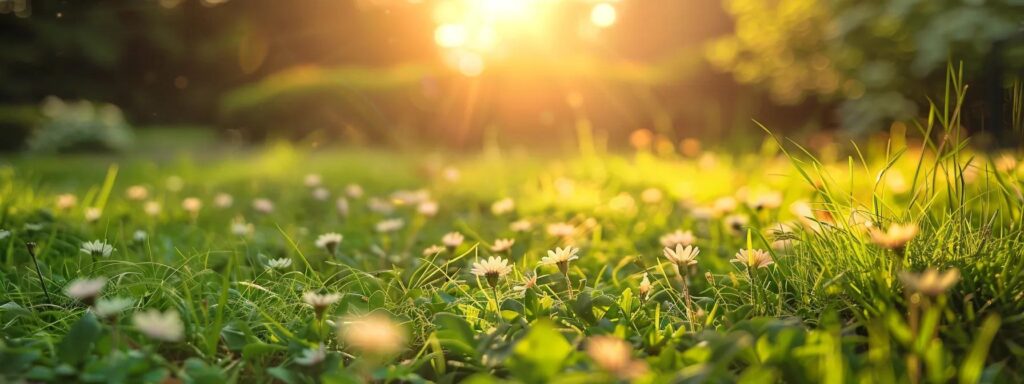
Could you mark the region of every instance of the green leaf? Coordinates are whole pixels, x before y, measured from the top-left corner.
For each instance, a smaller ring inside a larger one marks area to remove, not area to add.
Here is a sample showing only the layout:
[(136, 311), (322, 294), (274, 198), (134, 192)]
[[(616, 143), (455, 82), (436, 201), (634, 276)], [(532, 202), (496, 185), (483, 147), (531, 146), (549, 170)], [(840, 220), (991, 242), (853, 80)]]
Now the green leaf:
[(86, 312), (72, 327), (67, 335), (61, 340), (57, 350), (57, 355), (60, 360), (71, 365), (77, 365), (82, 362), (90, 355), (93, 348), (100, 335), (101, 327), (94, 315), (90, 312)]
[(214, 384), (226, 382), (226, 377), (223, 372), (217, 367), (208, 365), (202, 360), (195, 358), (190, 358), (185, 361), (184, 368), (187, 377), (186, 383), (207, 384)]
[(535, 383), (550, 381), (560, 370), (565, 360), (573, 349), (562, 334), (558, 332), (550, 321), (542, 320), (534, 324), (526, 336), (515, 345), (513, 356), (508, 362), (508, 366), (513, 375), (526, 382)]

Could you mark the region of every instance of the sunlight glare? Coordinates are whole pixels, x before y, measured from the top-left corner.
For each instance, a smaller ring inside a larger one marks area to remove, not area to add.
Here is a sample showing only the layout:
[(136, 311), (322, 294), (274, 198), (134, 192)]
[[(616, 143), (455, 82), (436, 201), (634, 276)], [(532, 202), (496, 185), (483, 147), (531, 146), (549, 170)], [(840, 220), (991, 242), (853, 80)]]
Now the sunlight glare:
[(594, 6), (590, 14), (591, 21), (596, 27), (606, 28), (611, 26), (617, 21), (617, 11), (614, 6), (608, 3), (601, 3)]

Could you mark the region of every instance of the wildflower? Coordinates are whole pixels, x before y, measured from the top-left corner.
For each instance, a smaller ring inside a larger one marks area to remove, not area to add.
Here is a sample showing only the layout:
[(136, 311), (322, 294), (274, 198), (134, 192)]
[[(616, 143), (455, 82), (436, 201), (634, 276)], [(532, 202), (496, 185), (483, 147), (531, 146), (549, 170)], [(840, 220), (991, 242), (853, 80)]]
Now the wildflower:
[(394, 206), (392, 203), (380, 198), (374, 197), (368, 200), (367, 205), (371, 212), (386, 215), (390, 214), (394, 212)]
[(173, 175), (166, 178), (165, 182), (165, 186), (169, 191), (173, 192), (177, 192), (182, 190), (184, 186), (184, 180), (178, 176)]
[(289, 268), (292, 264), (292, 259), (288, 258), (280, 258), (276, 259), (272, 259), (268, 260), (268, 267), (275, 270), (284, 270)]
[(679, 272), (680, 276), (686, 276), (689, 266), (697, 264), (696, 258), (700, 251), (698, 247), (690, 245), (684, 248), (682, 244), (676, 244), (675, 249), (667, 247), (663, 249), (663, 253), (666, 259), (675, 264)]
[(244, 217), (238, 216), (232, 222), (230, 227), (232, 235), (241, 236), (248, 236), (254, 233), (255, 229), (253, 224), (247, 223)]
[(642, 297), (647, 297), (650, 292), (652, 288), (652, 285), (648, 277), (648, 274), (645, 272), (641, 281), (638, 288), (639, 292)]
[(140, 229), (133, 232), (133, 240), (136, 242), (141, 242), (139, 243), (146, 241), (148, 238), (148, 233), (145, 231)]
[(97, 207), (90, 207), (85, 210), (84, 215), (85, 220), (90, 223), (97, 221), (102, 215), (102, 210)]
[(324, 346), (322, 343), (318, 348), (314, 349), (308, 348), (303, 350), (300, 356), (295, 358), (294, 360), (297, 364), (305, 366), (313, 366), (325, 361), (327, 354)]
[(504, 198), (494, 202), (491, 206), (491, 210), (492, 214), (498, 216), (506, 214), (512, 212), (515, 208), (515, 203), (513, 199), (509, 198)]
[(437, 245), (431, 245), (423, 250), (422, 254), (425, 256), (433, 256), (445, 251), (445, 248), (441, 246)]
[(523, 276), (522, 284), (512, 287), (513, 291), (525, 291), (537, 285), (538, 276), (535, 271), (534, 273), (528, 273)]
[(218, 193), (214, 199), (214, 205), (219, 208), (223, 209), (230, 208), (233, 204), (234, 199), (231, 194), (225, 193)]
[(571, 246), (563, 248), (558, 247), (554, 250), (548, 250), (547, 255), (540, 260), (540, 265), (557, 265), (559, 269), (562, 273), (567, 275), (569, 262), (578, 259), (577, 253), (579, 252), (579, 249)]
[(307, 187), (312, 188), (320, 186), (322, 182), (322, 177), (318, 174), (311, 174), (313, 173), (305, 175), (304, 180), (304, 185)]
[(258, 198), (253, 200), (252, 205), (253, 209), (257, 212), (267, 214), (272, 213), (274, 209), (274, 205), (272, 201), (266, 198)]
[(957, 283), (960, 277), (959, 270), (955, 268), (950, 269), (940, 273), (937, 269), (929, 268), (920, 274), (902, 271), (899, 276), (905, 287), (912, 292), (916, 292), (928, 296), (934, 297), (942, 294), (955, 284)]
[(316, 200), (322, 201), (326, 201), (330, 196), (329, 190), (323, 187), (316, 187), (311, 193), (312, 197)]
[(348, 184), (346, 187), (346, 193), (350, 198), (357, 199), (361, 198), (364, 194), (364, 190), (360, 185), (356, 184)]
[(444, 180), (453, 183), (458, 182), (461, 177), (461, 173), (458, 169), (454, 167), (449, 166), (442, 169), (442, 176)]
[(647, 204), (656, 204), (662, 201), (663, 197), (663, 193), (660, 189), (654, 188), (647, 188), (641, 192), (641, 201)]
[(674, 248), (677, 245), (689, 246), (693, 244), (696, 240), (691, 230), (689, 231), (676, 230), (676, 231), (661, 236), (659, 240), (662, 246)]
[(92, 308), (93, 313), (100, 318), (106, 318), (118, 315), (128, 308), (132, 306), (134, 302), (133, 300), (119, 297), (114, 297), (112, 298), (101, 298), (96, 301)]
[(385, 233), (394, 232), (400, 229), (404, 226), (404, 221), (398, 217), (393, 219), (389, 219), (383, 220), (377, 223), (375, 228), (377, 232)]
[(728, 213), (732, 212), (736, 209), (738, 204), (735, 198), (730, 196), (726, 196), (716, 199), (713, 203), (713, 207), (714, 211), (720, 214)]
[(78, 200), (76, 196), (71, 194), (62, 194), (57, 197), (56, 205), (58, 209), (63, 210), (68, 210), (76, 206)]
[(490, 247), (493, 252), (505, 252), (509, 251), (514, 244), (516, 239), (506, 238), (501, 238), (495, 240), (494, 244)]
[(323, 312), (330, 306), (340, 300), (341, 296), (340, 294), (334, 293), (322, 295), (314, 292), (305, 292), (303, 295), (303, 301), (314, 309), (315, 313), (318, 318), (322, 316)]
[(188, 197), (183, 200), (182, 204), (182, 208), (187, 212), (194, 217), (198, 215), (199, 212), (202, 207), (202, 202), (199, 198), (193, 197)]
[(907, 243), (919, 233), (919, 227), (913, 223), (902, 224), (892, 223), (885, 232), (879, 229), (872, 229), (869, 231), (872, 243), (883, 248), (892, 249), (900, 251), (905, 248)]
[(148, 196), (148, 190), (145, 186), (141, 185), (133, 185), (126, 190), (126, 194), (129, 200), (140, 201), (145, 200)]
[(773, 259), (769, 253), (763, 250), (757, 249), (742, 249), (736, 254), (734, 259), (730, 262), (736, 262), (746, 266), (749, 269), (760, 268), (764, 268), (774, 263)]
[(439, 209), (438, 203), (434, 201), (424, 201), (419, 203), (417, 207), (417, 212), (422, 215), (429, 217), (432, 217), (436, 215)]
[(386, 316), (377, 314), (351, 316), (341, 320), (339, 327), (339, 339), (345, 344), (364, 353), (379, 356), (390, 355), (399, 352), (405, 348), (407, 338), (405, 330), (399, 325)]
[(576, 230), (574, 226), (570, 224), (562, 222), (557, 223), (553, 223), (548, 225), (546, 229), (548, 234), (554, 237), (567, 238), (571, 237), (575, 234)]
[(715, 208), (704, 206), (698, 206), (690, 208), (690, 213), (695, 219), (705, 221), (714, 218), (717, 214), (714, 209)]
[(349, 214), (350, 207), (348, 201), (345, 197), (340, 197), (336, 199), (335, 206), (337, 211), (340, 216), (347, 217)]
[(93, 279), (85, 278), (80, 278), (73, 281), (65, 288), (65, 293), (72, 298), (80, 301), (90, 306), (93, 304), (106, 284), (106, 278), (101, 277)]
[(144, 204), (143, 210), (146, 214), (150, 216), (155, 216), (159, 215), (162, 210), (162, 207), (160, 203), (155, 201), (149, 201)]
[(430, 200), (429, 191), (423, 189), (411, 191), (409, 190), (399, 190), (392, 193), (390, 197), (393, 202), (399, 205), (413, 205), (428, 201)]
[(723, 220), (723, 222), (727, 228), (735, 234), (739, 234), (743, 232), (743, 229), (747, 226), (749, 222), (749, 218), (745, 215), (739, 214), (731, 214), (733, 215), (726, 216)]
[(0, 240), (6, 239), (6, 238), (10, 236), (11, 232), (8, 230), (0, 230)]
[(145, 312), (135, 313), (132, 319), (135, 326), (138, 330), (150, 338), (161, 341), (173, 342), (180, 341), (184, 335), (184, 325), (177, 311), (171, 310), (164, 312), (155, 309), (151, 309)]
[(315, 242), (316, 246), (326, 250), (333, 255), (336, 250), (338, 245), (342, 242), (343, 238), (341, 234), (330, 232), (332, 233), (325, 233), (320, 235)]
[(630, 356), (633, 348), (630, 344), (618, 338), (611, 336), (594, 336), (589, 339), (587, 343), (587, 353), (592, 360), (602, 369), (624, 380), (628, 380), (643, 375), (647, 370), (647, 366), (641, 361), (635, 360)]
[(474, 262), (471, 273), (477, 276), (486, 278), (491, 287), (495, 287), (499, 279), (511, 272), (513, 266), (507, 265), (508, 261), (500, 257), (493, 256), (483, 261)]
[(462, 244), (464, 240), (464, 236), (457, 232), (451, 232), (444, 235), (441, 240), (449, 252), (453, 252), (458, 246)]
[(88, 254), (94, 257), (100, 256), (107, 257), (116, 249), (111, 245), (99, 240), (94, 240), (82, 244), (80, 250), (84, 253)]
[(532, 224), (529, 220), (521, 219), (510, 223), (509, 227), (513, 232), (517, 232), (521, 233), (530, 231), (532, 228)]
[(749, 198), (748, 205), (755, 210), (770, 209), (776, 209), (781, 206), (783, 198), (781, 193), (773, 191), (774, 192), (768, 192), (755, 195)]

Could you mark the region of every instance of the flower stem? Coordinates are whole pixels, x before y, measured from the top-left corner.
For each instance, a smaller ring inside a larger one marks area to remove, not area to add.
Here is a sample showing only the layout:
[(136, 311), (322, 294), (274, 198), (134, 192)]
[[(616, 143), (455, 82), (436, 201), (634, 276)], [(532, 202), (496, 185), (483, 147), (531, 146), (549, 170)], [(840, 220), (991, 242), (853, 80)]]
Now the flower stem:
[(564, 274), (567, 286), (567, 290), (568, 294), (570, 300), (573, 300), (573, 292), (571, 279), (570, 279), (568, 271), (567, 270)]
[(35, 242), (26, 242), (26, 246), (29, 253), (32, 258), (40, 283), (42, 289), (48, 303), (52, 303), (52, 301), (46, 287), (45, 282), (41, 273), (41, 270), (38, 264), (37, 258), (35, 252)]

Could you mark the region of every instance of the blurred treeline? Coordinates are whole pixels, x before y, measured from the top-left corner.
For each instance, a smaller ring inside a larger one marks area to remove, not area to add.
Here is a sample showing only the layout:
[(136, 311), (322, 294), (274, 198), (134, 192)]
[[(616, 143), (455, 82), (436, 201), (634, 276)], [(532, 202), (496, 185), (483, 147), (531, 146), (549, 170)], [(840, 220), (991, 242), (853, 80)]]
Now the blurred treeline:
[(892, 121), (916, 116), (926, 96), (941, 93), (948, 59), (962, 60), (980, 103), (976, 129), (993, 129), (989, 106), (1007, 101), (1005, 125), (1019, 126), (1013, 90), (1021, 62), (1021, 1), (898, 0), (882, 2), (793, 0), (759, 1), (638, 0), (614, 2), (620, 16), (615, 26), (581, 38), (574, 35), (593, 2), (573, 2), (560, 24), (566, 26), (545, 50), (524, 52), (518, 57), (489, 63), (482, 75), (468, 78), (444, 66), (435, 43), (431, 0), (110, 0), (106, 1), (0, 0), (0, 126), (5, 132), (4, 148), (18, 148), (47, 117), (38, 112), (42, 101), (51, 94), (65, 100), (89, 100), (117, 105), (133, 126), (191, 124), (215, 127), (228, 137), (249, 140), (282, 137), (325, 143), (334, 141), (364, 143), (436, 143), (471, 147), (488, 140), (543, 145), (577, 135), (582, 127), (607, 135), (611, 145), (622, 142), (635, 129), (649, 129), (674, 141), (690, 137), (734, 140), (754, 117), (775, 129), (792, 132), (827, 130), (854, 133), (885, 129)]

